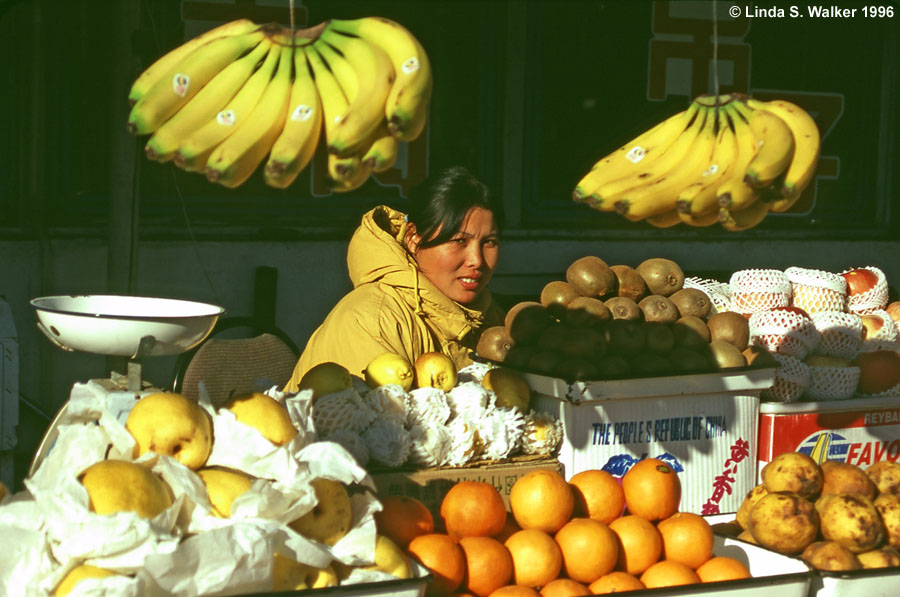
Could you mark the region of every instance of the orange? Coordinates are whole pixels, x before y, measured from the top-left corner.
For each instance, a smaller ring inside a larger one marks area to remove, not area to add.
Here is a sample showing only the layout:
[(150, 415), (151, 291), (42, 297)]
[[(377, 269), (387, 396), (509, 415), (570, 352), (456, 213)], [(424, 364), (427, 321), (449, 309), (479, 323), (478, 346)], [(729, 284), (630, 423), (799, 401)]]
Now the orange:
[(655, 458), (649, 458), (640, 461), (632, 466), (624, 475), (622, 481), (626, 506), (630, 514), (634, 514), (652, 521), (663, 520), (678, 511), (681, 494), (681, 486), (677, 474), (667, 463)]
[(643, 589), (645, 588), (644, 584), (635, 576), (623, 571), (614, 571), (598, 579), (588, 586), (592, 594), (604, 594)]
[(493, 536), (499, 534), (506, 523), (507, 513), (506, 506), (499, 491), (489, 483), (477, 481), (460, 481), (451, 487), (441, 502), (440, 512), (447, 533), (457, 538), (472, 536)]
[(613, 570), (616, 565), (618, 553), (618, 540), (616, 535), (605, 523), (588, 518), (574, 518), (567, 523), (554, 535), (562, 553), (565, 572), (570, 579), (583, 583), (590, 583)]
[(555, 471), (546, 469), (539, 469), (526, 474), (516, 480), (511, 489), (509, 497), (510, 508), (518, 525), (523, 529), (534, 529), (555, 534), (570, 518), (574, 508), (574, 496), (571, 488), (562, 475)]
[(669, 560), (661, 560), (647, 569), (640, 577), (641, 581), (647, 589), (692, 584), (701, 582), (699, 577), (695, 571), (689, 567), (681, 563)]
[(381, 500), (382, 510), (374, 514), (376, 525), (379, 532), (394, 541), (401, 548), (405, 549), (414, 538), (418, 536), (435, 532), (433, 516), (428, 508), (420, 501), (412, 497), (400, 496), (387, 496)]
[(640, 574), (659, 560), (662, 552), (662, 538), (656, 527), (644, 518), (633, 514), (621, 517), (610, 523), (609, 528), (618, 536), (618, 557), (616, 569), (634, 575)]
[(427, 592), (432, 595), (444, 595), (454, 592), (462, 583), (466, 570), (466, 560), (464, 552), (457, 542), (447, 534), (432, 533), (418, 536), (409, 543), (408, 550), (409, 554), (430, 571), (434, 580), (428, 584)]
[(482, 597), (486, 596), (495, 590), (508, 584), (512, 577), (513, 569), (513, 563), (509, 552), (503, 544), (491, 537), (464, 537), (458, 541), (465, 555), (467, 572), (463, 581), (463, 585), (469, 592)]
[(622, 515), (625, 505), (624, 492), (619, 481), (606, 471), (595, 469), (589, 469), (576, 474), (570, 478), (569, 483), (572, 488), (575, 501), (574, 516), (591, 518), (608, 524), (613, 520)]
[(491, 593), (489, 597), (539, 597), (539, 593), (532, 588), (518, 585), (507, 585)]
[(567, 578), (558, 578), (545, 585), (542, 588), (539, 593), (541, 597), (578, 597), (590, 595), (590, 590), (583, 584)]
[(507, 518), (504, 527), (494, 538), (501, 542), (505, 542), (507, 538), (517, 531), (522, 530), (515, 521), (515, 519), (511, 513), (507, 513)]
[(711, 526), (702, 516), (687, 512), (679, 512), (657, 523), (657, 528), (663, 539), (663, 558), (680, 562), (696, 570), (700, 566), (712, 557), (713, 553), (714, 535)]
[(740, 561), (730, 557), (724, 556), (718, 556), (712, 558), (702, 565), (696, 571), (698, 576), (703, 583), (749, 578), (752, 576), (746, 566)]
[(562, 568), (562, 553), (557, 543), (550, 535), (543, 531), (535, 529), (525, 529), (515, 533), (508, 538), (504, 544), (509, 551), (513, 561), (513, 579), (515, 584), (530, 587), (541, 587), (558, 577)]

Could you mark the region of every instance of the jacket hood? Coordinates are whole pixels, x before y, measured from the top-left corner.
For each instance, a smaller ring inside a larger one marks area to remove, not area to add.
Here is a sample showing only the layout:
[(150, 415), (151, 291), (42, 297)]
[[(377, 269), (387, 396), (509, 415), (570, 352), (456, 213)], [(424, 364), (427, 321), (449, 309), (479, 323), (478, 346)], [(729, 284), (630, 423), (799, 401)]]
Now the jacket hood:
[(484, 312), (492, 303), (490, 292), (486, 290), (471, 306), (463, 306), (445, 295), (420, 273), (415, 260), (408, 252), (403, 241), (407, 230), (406, 215), (387, 206), (378, 206), (364, 215), (360, 225), (354, 233), (349, 244), (347, 261), (350, 277), (354, 287), (375, 283), (391, 287), (420, 314), (450, 337), (460, 339), (474, 328), (478, 328), (484, 320)]

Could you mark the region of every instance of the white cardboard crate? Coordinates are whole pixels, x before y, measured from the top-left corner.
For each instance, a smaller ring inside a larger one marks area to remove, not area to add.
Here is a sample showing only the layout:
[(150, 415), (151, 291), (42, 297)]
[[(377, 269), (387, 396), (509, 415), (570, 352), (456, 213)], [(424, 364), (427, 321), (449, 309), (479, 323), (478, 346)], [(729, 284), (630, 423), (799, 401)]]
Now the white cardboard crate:
[(755, 484), (760, 392), (773, 384), (775, 368), (741, 368), (733, 371), (624, 380), (573, 382), (530, 373), (524, 374), (535, 394), (532, 405), (536, 410), (552, 414), (562, 420), (564, 437), (559, 456), (568, 478), (584, 469), (603, 469), (620, 478), (637, 461), (648, 456), (667, 460), (680, 474), (682, 489), (681, 510), (702, 514), (736, 511), (745, 495)]

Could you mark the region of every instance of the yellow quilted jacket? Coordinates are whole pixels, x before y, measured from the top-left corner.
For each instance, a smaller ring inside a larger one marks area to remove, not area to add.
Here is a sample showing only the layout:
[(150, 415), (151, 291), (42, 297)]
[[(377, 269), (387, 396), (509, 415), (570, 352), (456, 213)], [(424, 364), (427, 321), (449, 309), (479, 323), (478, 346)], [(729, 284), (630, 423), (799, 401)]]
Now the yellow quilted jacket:
[(490, 326), (503, 324), (503, 312), (487, 291), (470, 306), (463, 306), (446, 296), (421, 274), (402, 242), (407, 228), (404, 214), (385, 206), (379, 206), (367, 213), (351, 239), (348, 250), (348, 269), (354, 289), (341, 299), (310, 338), (285, 389), (296, 392), (300, 380), (307, 370), (320, 363), (330, 361), (344, 365), (352, 374), (360, 376), (370, 361), (386, 351), (406, 356), (412, 364), (424, 352), (439, 351), (451, 357), (459, 368), (471, 363), (470, 353), (474, 350), (480, 332)]

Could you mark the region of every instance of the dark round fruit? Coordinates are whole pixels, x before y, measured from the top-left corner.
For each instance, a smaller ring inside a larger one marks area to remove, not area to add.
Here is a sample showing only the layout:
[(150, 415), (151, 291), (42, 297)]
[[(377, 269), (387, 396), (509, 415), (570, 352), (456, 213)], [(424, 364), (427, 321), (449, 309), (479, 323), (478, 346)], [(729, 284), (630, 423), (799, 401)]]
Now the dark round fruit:
[(505, 326), (493, 326), (484, 330), (479, 338), (476, 347), (476, 352), (480, 357), (494, 361), (503, 362), (506, 358), (509, 352), (515, 345), (515, 343)]
[(541, 292), (540, 299), (540, 303), (547, 308), (551, 316), (558, 319), (562, 318), (565, 313), (566, 305), (580, 294), (568, 283), (561, 281), (551, 281), (544, 286)]
[(636, 269), (644, 280), (651, 294), (656, 294), (668, 297), (683, 287), (684, 279), (684, 272), (676, 262), (663, 258), (652, 258), (642, 262)]
[(632, 267), (625, 265), (614, 265), (610, 268), (616, 276), (618, 284), (617, 296), (628, 298), (636, 302), (640, 301), (649, 292), (644, 280), (638, 272)]
[(650, 295), (641, 300), (638, 305), (642, 312), (644, 320), (648, 321), (666, 323), (674, 323), (680, 316), (676, 305), (667, 297), (660, 295)]
[(712, 315), (707, 321), (707, 326), (710, 332), (710, 341), (724, 341), (733, 345), (740, 351), (745, 350), (749, 344), (749, 320), (741, 314), (733, 311), (724, 311)]
[(707, 318), (712, 306), (712, 302), (707, 294), (700, 289), (692, 288), (683, 288), (673, 293), (669, 298), (675, 304), (681, 316), (691, 315), (703, 319)]
[(618, 282), (615, 274), (603, 260), (594, 256), (587, 256), (576, 260), (566, 269), (566, 280), (580, 295), (598, 298), (605, 298), (616, 294)]
[(505, 317), (505, 326), (514, 340), (518, 344), (530, 344), (534, 342), (542, 331), (551, 324), (553, 320), (547, 308), (535, 301), (522, 301), (510, 308)]
[(591, 297), (579, 296), (568, 303), (566, 310), (565, 323), (574, 327), (588, 327), (597, 325), (612, 318), (610, 310), (602, 300)]
[(613, 297), (604, 302), (609, 310), (613, 320), (622, 319), (620, 320), (640, 321), (643, 317), (643, 313), (637, 303), (630, 298), (622, 297)]

